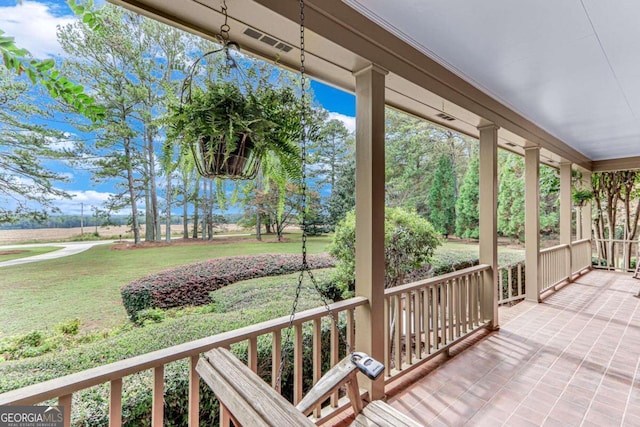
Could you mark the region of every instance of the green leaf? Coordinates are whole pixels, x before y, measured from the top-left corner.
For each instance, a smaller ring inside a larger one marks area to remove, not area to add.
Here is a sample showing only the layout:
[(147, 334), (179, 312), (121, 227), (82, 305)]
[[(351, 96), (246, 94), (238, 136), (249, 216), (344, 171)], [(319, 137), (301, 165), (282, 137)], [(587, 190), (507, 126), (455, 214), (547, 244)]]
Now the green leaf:
[(26, 70), (27, 77), (28, 76), (32, 83), (33, 84), (35, 85), (37, 81), (37, 77), (35, 72), (32, 69), (28, 68)]

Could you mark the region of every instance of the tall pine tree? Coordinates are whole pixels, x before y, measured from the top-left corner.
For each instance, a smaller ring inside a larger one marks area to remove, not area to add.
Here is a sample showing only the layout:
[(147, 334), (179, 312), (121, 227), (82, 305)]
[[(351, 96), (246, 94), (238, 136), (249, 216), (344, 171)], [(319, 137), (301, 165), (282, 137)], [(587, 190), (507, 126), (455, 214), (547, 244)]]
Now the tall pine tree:
[(478, 239), (479, 237), (479, 158), (477, 154), (471, 156), (459, 193), (459, 196), (456, 203), (456, 235), (462, 238)]
[(436, 230), (446, 237), (450, 234), (454, 234), (456, 213), (455, 212), (456, 197), (455, 178), (452, 164), (451, 157), (443, 154), (438, 161), (437, 167), (434, 173), (431, 187), (428, 195), (429, 213), (428, 217)]

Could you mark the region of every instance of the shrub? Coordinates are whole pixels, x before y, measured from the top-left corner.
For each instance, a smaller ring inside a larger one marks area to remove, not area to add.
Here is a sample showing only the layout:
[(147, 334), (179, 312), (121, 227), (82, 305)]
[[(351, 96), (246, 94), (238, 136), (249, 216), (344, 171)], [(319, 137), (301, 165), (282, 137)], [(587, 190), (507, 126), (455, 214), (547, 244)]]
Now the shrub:
[(137, 317), (136, 321), (140, 324), (153, 323), (158, 323), (166, 318), (166, 313), (162, 309), (156, 308), (152, 308), (150, 309), (141, 310), (141, 311), (137, 313)]
[[(385, 287), (391, 287), (402, 283), (406, 274), (423, 266), (432, 257), (434, 250), (440, 243), (438, 234), (430, 223), (415, 212), (404, 210), (400, 208), (385, 208)], [(337, 274), (336, 281), (346, 290), (353, 291), (355, 283), (355, 212), (351, 211), (343, 221), (337, 227), (330, 253), (337, 261)]]
[(65, 335), (77, 335), (79, 331), (80, 323), (81, 323), (79, 318), (75, 318), (75, 319), (65, 322), (59, 324), (56, 328), (59, 332)]
[[(301, 255), (285, 254), (266, 254), (268, 255), (241, 256), (215, 259), (182, 266), (147, 276), (129, 283), (120, 290), (124, 306), (128, 314), (133, 321), (137, 321), (138, 313), (142, 310), (152, 308), (159, 308), (164, 309), (209, 304), (211, 300), (209, 292), (239, 281), (268, 276), (288, 274), (300, 270), (301, 262)], [(334, 266), (334, 261), (328, 255), (309, 255), (308, 258), (311, 268), (327, 268)]]
[[(165, 365), (164, 426), (179, 427), (187, 425), (188, 413), (188, 364), (185, 359)], [(123, 425), (137, 427), (150, 426), (151, 407), (152, 375), (151, 371), (144, 371), (126, 377), (123, 390), (122, 407)], [(74, 404), (71, 423), (74, 427), (85, 426), (89, 427), (108, 426), (109, 417), (108, 413), (109, 391), (108, 383), (103, 385), (80, 391), (74, 394)], [(200, 385), (200, 426), (218, 426), (219, 404), (211, 389), (201, 380)], [(305, 391), (312, 387), (313, 335), (311, 325), (307, 324), (303, 329), (303, 385)], [(258, 338), (258, 374), (266, 381), (270, 383), (272, 362), (271, 335), (265, 335)], [(287, 356), (287, 360), (282, 376), (282, 385), (283, 395), (291, 400), (293, 395), (293, 354), (291, 341)], [(240, 343), (232, 346), (233, 353), (244, 363), (247, 359), (247, 343)], [(322, 349), (328, 349), (330, 340), (330, 323), (326, 320), (322, 325)], [(329, 351), (322, 351), (323, 372), (329, 368)], [(345, 323), (341, 322), (342, 333), (345, 334)], [(61, 358), (55, 363), (65, 363)], [(284, 344), (286, 335), (282, 335)], [(343, 350), (340, 357), (344, 357)]]

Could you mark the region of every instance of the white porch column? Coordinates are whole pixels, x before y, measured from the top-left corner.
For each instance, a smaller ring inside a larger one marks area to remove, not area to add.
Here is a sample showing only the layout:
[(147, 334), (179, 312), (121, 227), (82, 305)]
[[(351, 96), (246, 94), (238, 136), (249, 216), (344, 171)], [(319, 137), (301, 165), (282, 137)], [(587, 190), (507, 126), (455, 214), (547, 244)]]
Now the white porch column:
[[(589, 200), (581, 209), (581, 221), (582, 239), (592, 239), (592, 204)], [(591, 171), (582, 171), (582, 188), (586, 190), (592, 191), (592, 175)]]
[(560, 207), (559, 211), (560, 221), (560, 244), (571, 244), (572, 238), (572, 192), (571, 188), (572, 172), (572, 164), (569, 162), (560, 162)]
[(492, 266), (490, 270), (486, 272), (484, 278), (485, 288), (483, 293), (485, 297), (483, 303), (487, 320), (491, 321), (491, 326), (495, 329), (499, 328), (498, 309), (497, 276), (497, 196), (498, 190), (497, 169), (498, 131), (499, 127), (493, 124), (489, 124), (478, 127), (480, 136), (479, 153), (479, 263)]
[(540, 205), (539, 198), (539, 180), (540, 148), (536, 146), (525, 147), (525, 276), (526, 298), (528, 301), (540, 302), (539, 294), (540, 286), (540, 261), (539, 218)]
[[(356, 311), (356, 349), (367, 353), (377, 360), (384, 361), (384, 300), (385, 278), (384, 234), (385, 220), (385, 79), (386, 71), (373, 64), (355, 73), (356, 81), (356, 242), (355, 289), (356, 295), (368, 297), (370, 306), (359, 307)], [(381, 399), (384, 395), (384, 380), (381, 376), (376, 382), (363, 378), (372, 400)]]
[(572, 238), (572, 188), (571, 184), (572, 178), (572, 164), (569, 162), (560, 162), (560, 206), (559, 210), (560, 222), (560, 245), (564, 244), (569, 245), (568, 256), (566, 256), (566, 273), (570, 279), (573, 272), (572, 259), (572, 250), (571, 246)]

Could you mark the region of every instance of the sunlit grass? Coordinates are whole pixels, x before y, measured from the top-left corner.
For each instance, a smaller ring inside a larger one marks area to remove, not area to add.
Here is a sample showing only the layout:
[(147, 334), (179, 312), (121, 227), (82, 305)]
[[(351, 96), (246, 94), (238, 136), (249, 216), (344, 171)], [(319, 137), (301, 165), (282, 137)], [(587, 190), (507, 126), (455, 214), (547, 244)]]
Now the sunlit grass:
[(61, 247), (51, 246), (45, 246), (43, 247), (26, 247), (22, 248), (0, 249), (0, 262), (24, 258), (47, 253), (55, 251), (61, 249)]
[[(98, 329), (108, 328), (122, 324), (127, 318), (120, 296), (120, 288), (132, 280), (159, 271), (180, 265), (220, 257), (269, 253), (299, 253), (301, 248), (299, 235), (288, 235), (289, 241), (283, 243), (260, 242), (250, 238), (230, 241), (221, 241), (210, 244), (180, 245), (142, 249), (112, 250), (112, 245), (100, 245), (74, 256), (3, 268), (1, 272), (0, 291), (2, 298), (0, 321), (0, 336), (48, 328), (54, 325), (77, 317), (81, 320), (83, 328)], [(325, 253), (330, 237), (314, 237), (308, 239), (308, 253)]]

